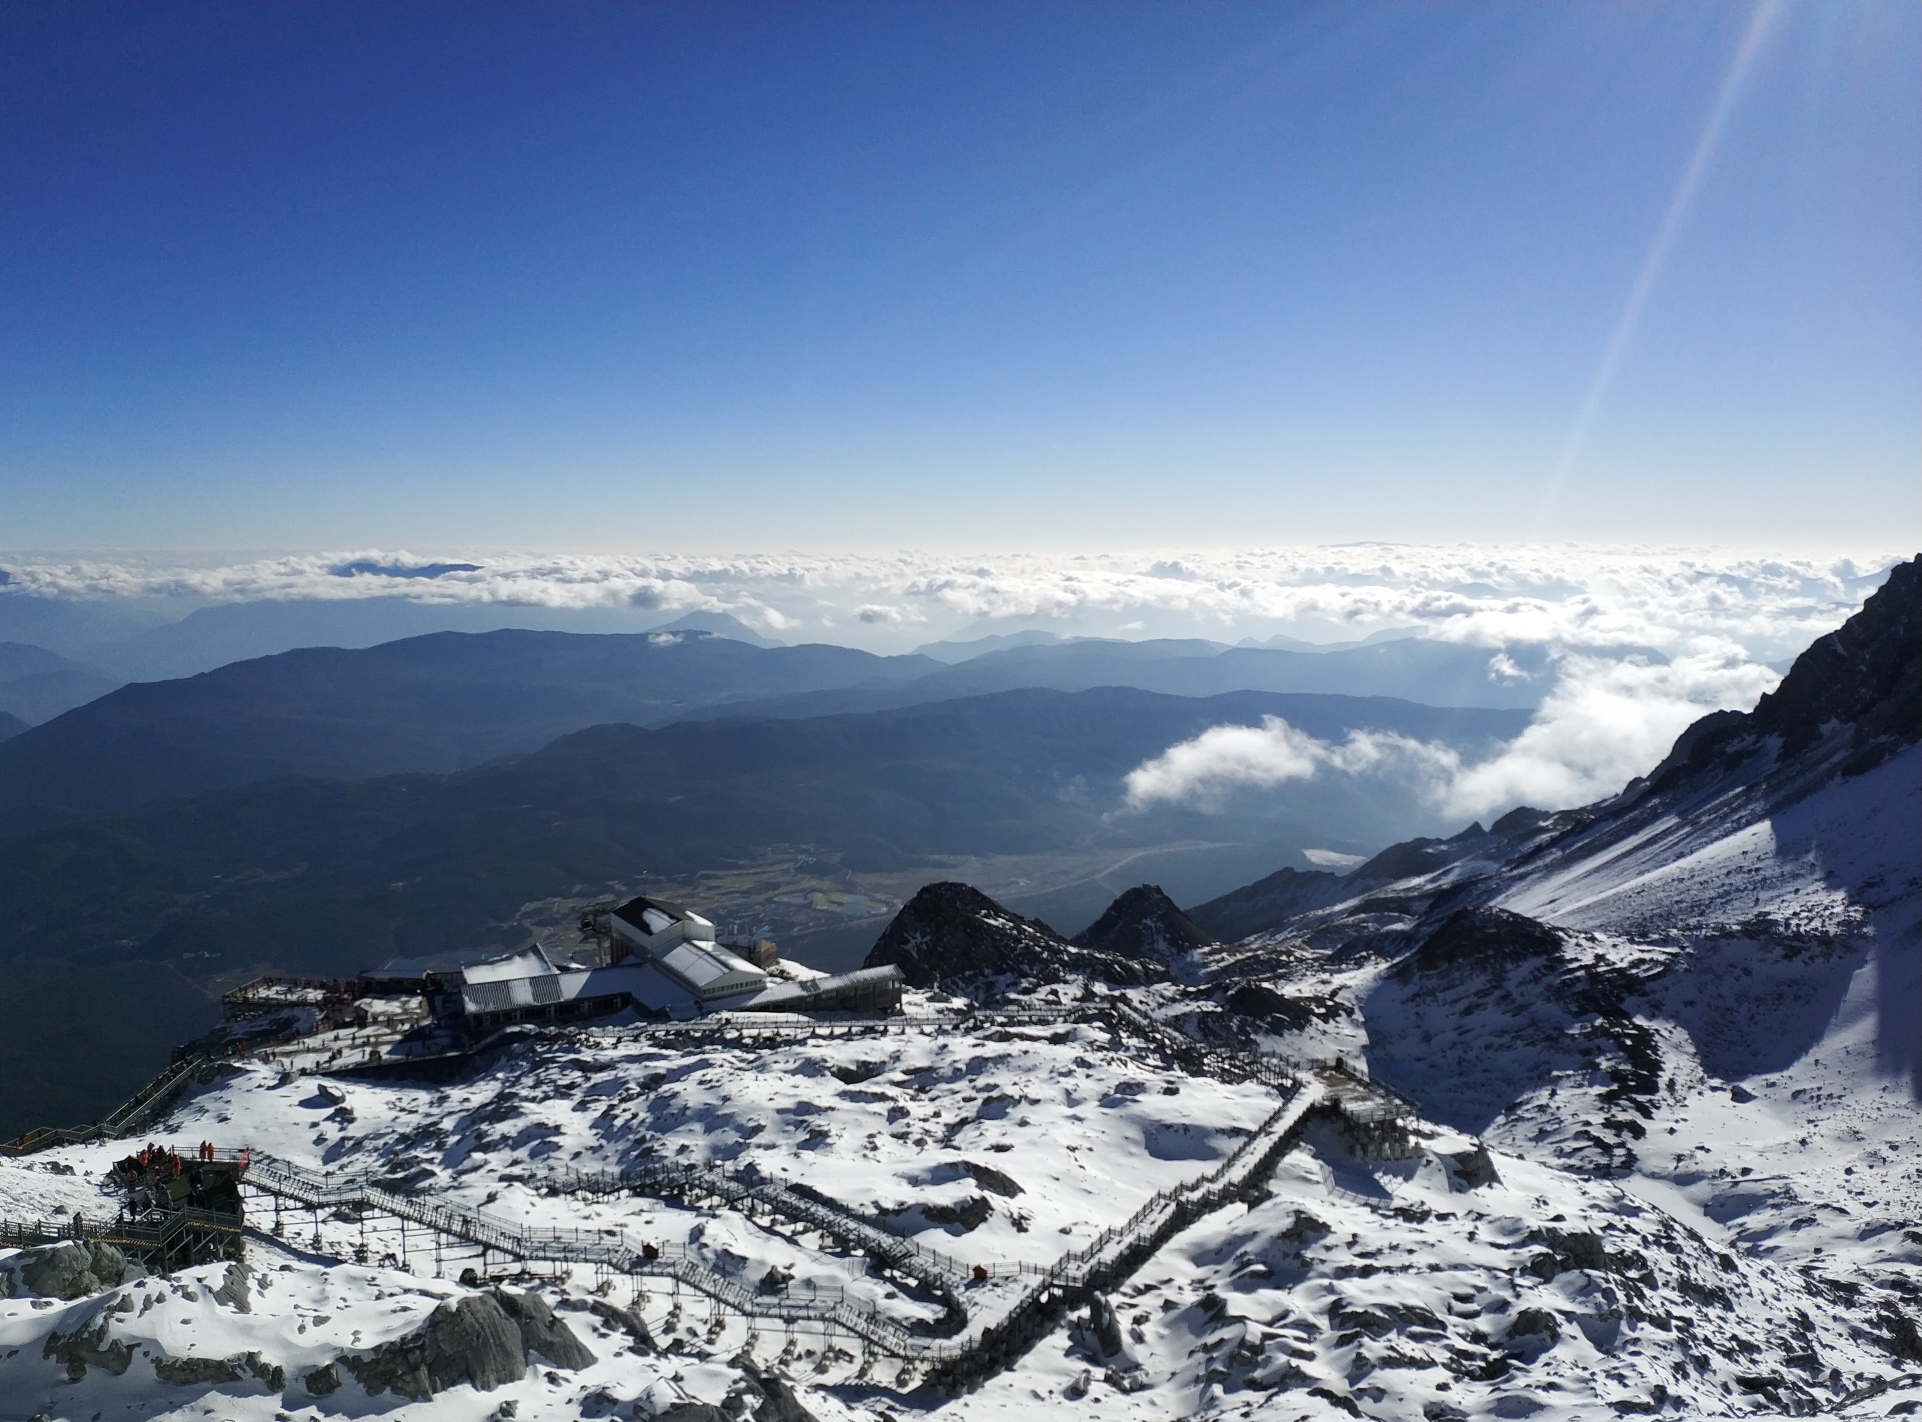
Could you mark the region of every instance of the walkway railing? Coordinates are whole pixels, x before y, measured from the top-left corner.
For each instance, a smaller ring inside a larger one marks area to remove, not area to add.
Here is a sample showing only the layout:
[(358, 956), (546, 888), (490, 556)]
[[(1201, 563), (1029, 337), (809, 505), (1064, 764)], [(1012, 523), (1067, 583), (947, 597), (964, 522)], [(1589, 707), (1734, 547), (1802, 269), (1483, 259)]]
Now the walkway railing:
[[(619, 1230), (533, 1229), (432, 1198), (388, 1189), (374, 1173), (317, 1173), (263, 1153), (251, 1153), (242, 1178), (247, 1187), (312, 1209), (378, 1211), (507, 1258), (533, 1262), (579, 1263), (616, 1273), (670, 1279), (742, 1318), (840, 1329), (874, 1349), (929, 1368), (931, 1380), (961, 1387), (1011, 1362), (1089, 1290), (1113, 1286), (1187, 1225), (1251, 1188), (1293, 1144), (1307, 1115), (1320, 1105), (1359, 1120), (1414, 1115), (1414, 1103), (1349, 1072), (1321, 1072), (1304, 1082), (1280, 1059), (1201, 1043), (1113, 996), (1070, 1005), (961, 1015), (853, 1019), (713, 1018), (628, 1029), (649, 1036), (806, 1037), (862, 1032), (1050, 1025), (1066, 1021), (1096, 1021), (1155, 1046), (1190, 1073), (1263, 1083), (1285, 1098), (1228, 1160), (1202, 1175), (1149, 1197), (1133, 1215), (1048, 1265), (1015, 1264), (990, 1273), (1033, 1280), (1010, 1306), (985, 1323), (968, 1307), (969, 1280), (980, 1276), (950, 1256), (894, 1234), (803, 1187), (746, 1177), (716, 1167), (664, 1162), (618, 1172), (566, 1172), (543, 1183), (566, 1193), (634, 1192), (711, 1199), (736, 1208), (761, 1207), (856, 1247), (883, 1267), (921, 1282), (948, 1306), (943, 1320), (906, 1324), (844, 1289), (801, 1286), (766, 1294), (710, 1267), (680, 1246), (633, 1245)], [(15, 1154), (35, 1139), (94, 1139), (145, 1120), (203, 1059), (178, 1063), (99, 1125), (78, 1132), (38, 1131), (0, 1149)], [(0, 1241), (25, 1243), (76, 1237), (72, 1224), (0, 1224)], [(186, 1211), (155, 1229), (226, 1228)]]
[[(673, 1279), (744, 1319), (834, 1326), (884, 1353), (933, 1368), (945, 1382), (959, 1385), (999, 1368), (1048, 1327), (1056, 1315), (1082, 1294), (1126, 1276), (1179, 1229), (1232, 1199), (1272, 1168), (1322, 1094), (1318, 1083), (1298, 1087), (1229, 1159), (1202, 1176), (1154, 1194), (1128, 1219), (1046, 1266), (1026, 1265), (1015, 1271), (1034, 1280), (1001, 1316), (984, 1325), (967, 1306), (965, 1285), (953, 1277), (956, 1262), (869, 1226), (863, 1229), (876, 1250), (892, 1249), (905, 1271), (950, 1287), (959, 1325), (905, 1325), (846, 1290), (816, 1288), (764, 1295), (734, 1276), (718, 1273), (680, 1247), (635, 1246), (619, 1231), (529, 1228), (424, 1196), (399, 1194), (376, 1183), (371, 1173), (321, 1174), (257, 1152), (244, 1180), (248, 1186), (316, 1210), (345, 1208), (386, 1213), (511, 1259), (586, 1264), (617, 1273)], [(755, 1199), (839, 1236), (857, 1232), (848, 1215), (784, 1187), (746, 1186), (722, 1173), (675, 1168), (600, 1177), (600, 1182), (620, 1188), (682, 1184), (715, 1190), (717, 1198)], [(595, 1188), (593, 1177), (569, 1175), (554, 1181), (558, 1188)]]
[(197, 1054), (172, 1064), (102, 1120), (89, 1126), (70, 1128), (36, 1128), (6, 1142), (0, 1142), (0, 1156), (21, 1156), (59, 1145), (83, 1143), (126, 1136), (136, 1133), (153, 1120), (192, 1073), (209, 1059)]

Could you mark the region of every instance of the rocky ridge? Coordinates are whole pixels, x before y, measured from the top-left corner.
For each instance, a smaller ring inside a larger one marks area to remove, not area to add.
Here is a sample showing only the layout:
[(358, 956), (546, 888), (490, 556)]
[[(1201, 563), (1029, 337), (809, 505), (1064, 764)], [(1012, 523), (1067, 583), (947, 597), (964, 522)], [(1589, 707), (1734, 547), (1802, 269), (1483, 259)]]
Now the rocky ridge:
[(865, 959), (863, 967), (898, 966), (911, 986), (996, 995), (1016, 986), (1062, 982), (1074, 977), (1092, 978), (1119, 985), (1144, 985), (1168, 977), (1161, 962), (1078, 945), (1063, 938), (1044, 923), (1017, 915), (968, 884), (942, 881), (923, 888), (897, 913)]
[(1070, 940), (1076, 946), (1122, 957), (1172, 963), (1215, 942), (1156, 885), (1144, 884), (1122, 892), (1094, 923)]

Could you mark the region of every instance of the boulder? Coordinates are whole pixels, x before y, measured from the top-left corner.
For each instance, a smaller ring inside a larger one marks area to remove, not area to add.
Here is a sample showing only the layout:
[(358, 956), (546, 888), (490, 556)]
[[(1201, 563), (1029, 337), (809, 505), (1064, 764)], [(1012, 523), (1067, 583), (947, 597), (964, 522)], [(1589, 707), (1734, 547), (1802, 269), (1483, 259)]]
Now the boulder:
[(67, 1333), (54, 1332), (43, 1344), (42, 1357), (63, 1364), (70, 1379), (76, 1381), (84, 1377), (90, 1366), (99, 1367), (116, 1376), (125, 1374), (134, 1356), (134, 1347), (126, 1341), (108, 1341), (109, 1318), (97, 1316)]
[(744, 1369), (745, 1376), (730, 1394), (730, 1402), (736, 1395), (753, 1405), (753, 1422), (818, 1422), (814, 1415), (802, 1406), (788, 1382), (772, 1372), (761, 1372), (748, 1363)]
[(631, 1340), (630, 1351), (641, 1354), (650, 1354), (657, 1351), (657, 1346), (646, 1323), (638, 1311), (621, 1307), (605, 1300), (595, 1299), (588, 1303), (588, 1309), (598, 1318), (625, 1331)]
[(557, 1319), (545, 1301), (535, 1294), (517, 1294), (507, 1290), (495, 1290), (492, 1295), (503, 1311), (517, 1326), (521, 1335), (523, 1356), (537, 1355), (553, 1367), (572, 1370), (592, 1366), (597, 1360), (595, 1354), (584, 1345), (565, 1323)]
[(340, 1361), (372, 1396), (389, 1389), (413, 1400), (429, 1399), (437, 1392), (464, 1382), (484, 1392), (526, 1376), (526, 1353), (519, 1327), (491, 1294), (479, 1294), (441, 1304), (418, 1329), (361, 1357), (343, 1356)]
[(17, 1294), (71, 1300), (91, 1295), (147, 1275), (139, 1263), (128, 1260), (122, 1251), (111, 1244), (68, 1241), (26, 1249), (12, 1259), (0, 1277), (0, 1294)]
[(655, 1415), (654, 1422), (738, 1422), (721, 1408), (712, 1404), (690, 1401), (678, 1403)]
[(1124, 1345), (1119, 1315), (1106, 1295), (1097, 1291), (1090, 1296), (1088, 1328), (1102, 1358), (1112, 1358), (1122, 1354)]
[(240, 1381), (241, 1365), (234, 1360), (222, 1358), (190, 1356), (182, 1358), (163, 1357), (152, 1360), (155, 1373), (160, 1380), (176, 1386), (201, 1386), (211, 1383), (223, 1383)]
[(243, 1359), (246, 1369), (268, 1386), (270, 1390), (277, 1392), (283, 1391), (286, 1385), (286, 1372), (284, 1367), (264, 1357), (259, 1352), (249, 1352)]
[(213, 1292), (214, 1299), (227, 1304), (243, 1314), (251, 1312), (250, 1293), (250, 1276), (248, 1270), (238, 1262), (233, 1262), (228, 1265), (223, 1281)]
[(1024, 1193), (1023, 1187), (1005, 1172), (990, 1166), (974, 1162), (962, 1162), (962, 1169), (984, 1189), (992, 1193), (1008, 1198), (1018, 1196)]
[(1555, 1315), (1542, 1308), (1523, 1308), (1517, 1312), (1502, 1345), (1504, 1351), (1516, 1355), (1537, 1355), (1551, 1347), (1560, 1336), (1561, 1328)]
[(1486, 1145), (1478, 1142), (1473, 1149), (1450, 1154), (1445, 1157), (1454, 1167), (1454, 1179), (1463, 1189), (1470, 1190), (1501, 1182)]
[(957, 1205), (934, 1204), (921, 1207), (922, 1216), (930, 1223), (942, 1226), (955, 1226), (966, 1232), (974, 1230), (990, 1218), (993, 1206), (986, 1196), (976, 1195)]
[(416, 1331), (359, 1357), (345, 1356), (340, 1360), (372, 1395), (390, 1389), (402, 1396), (421, 1401), (463, 1381), (484, 1392), (525, 1377), (530, 1353), (552, 1367), (574, 1369), (591, 1366), (597, 1358), (538, 1296), (498, 1289), (441, 1304)]

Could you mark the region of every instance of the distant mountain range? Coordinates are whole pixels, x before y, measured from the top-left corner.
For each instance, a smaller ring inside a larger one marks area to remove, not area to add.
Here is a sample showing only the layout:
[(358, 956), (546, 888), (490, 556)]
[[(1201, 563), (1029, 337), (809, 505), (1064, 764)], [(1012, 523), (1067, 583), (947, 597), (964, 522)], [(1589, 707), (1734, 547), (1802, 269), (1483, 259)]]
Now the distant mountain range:
[(289, 774), (360, 778), (407, 771), (453, 771), (509, 754), (535, 750), (563, 734), (606, 722), (661, 723), (713, 702), (919, 676), (936, 664), (920, 658), (884, 658), (842, 647), (761, 648), (702, 631), (615, 635), (501, 631), (482, 634), (439, 633), (363, 649), (313, 648), (235, 663), (182, 680), (130, 684), (0, 745), (0, 816), (13, 830)]
[(414, 774), (357, 780), (282, 777), (0, 839), (0, 1072), (62, 1098), (66, 1115), (131, 1086), (154, 1052), (206, 1029), (204, 986), (255, 970), (344, 973), (397, 956), (525, 939), (525, 931), (497, 927), (536, 899), (593, 893), (646, 872), (677, 874), (755, 862), (773, 846), (804, 847), (851, 870), (914, 870), (942, 879), (944, 856), (1028, 855), (1240, 840), (1250, 845), (1374, 843), (1434, 819), (1415, 787), (1386, 779), (1311, 780), (1236, 802), (1237, 813), (1213, 817), (1180, 806), (1135, 814), (1122, 804), (1122, 777), (1143, 760), (1214, 725), (1279, 715), (1320, 738), (1364, 726), (1447, 743), (1473, 757), (1518, 733), (1527, 711), (1438, 709), (1393, 700), (1241, 693), (1200, 700), (1115, 688), (1075, 693), (1029, 690), (850, 716), (598, 726), (563, 737), (538, 752), (447, 775)]
[(1073, 691), (1102, 686), (1127, 686), (1181, 696), (1209, 696), (1237, 690), (1395, 697), (1437, 706), (1534, 708), (1553, 685), (1556, 670), (1547, 647), (1510, 645), (1500, 659), (1492, 649), (1424, 639), (1406, 638), (1326, 652), (1237, 647), (1196, 639), (1162, 639), (1133, 642), (1088, 639), (1007, 646), (892, 684), (832, 689), (771, 698), (753, 704), (701, 710), (704, 717), (742, 714), (800, 716), (865, 711), (1034, 686)]
[(1136, 812), (1124, 806), (1122, 778), (1143, 760), (1210, 727), (1277, 715), (1318, 738), (1364, 727), (1447, 744), (1469, 757), (1487, 753), (1525, 724), (1526, 711), (1438, 709), (1395, 700), (1241, 693), (1200, 700), (1105, 688), (1081, 693), (1027, 690), (868, 714), (808, 719), (682, 722), (655, 729), (606, 724), (565, 736), (538, 752), (450, 775), (415, 774), (362, 780), (278, 778), (0, 840), (0, 958), (25, 951), (124, 957), (191, 951), (269, 955), (317, 970), (470, 943), (524, 902), (642, 871), (683, 872), (748, 859), (769, 846), (813, 845), (855, 870), (907, 867), (939, 856), (1052, 852), (1084, 844), (1153, 845), (1191, 838), (1260, 842), (1291, 834), (1345, 842), (1379, 842), (1389, 827), (1432, 820), (1415, 787), (1384, 778), (1299, 781), (1284, 794), (1249, 795), (1225, 816), (1179, 806)]
[(19, 721), (20, 730), (56, 717), (66, 711), (85, 704), (117, 688), (119, 680), (34, 645), (0, 641), (0, 715), (9, 718), (0, 727)]
[[(1510, 648), (1498, 672), (1488, 649), (1407, 638), (1323, 654), (1239, 647), (1197, 640), (1026, 642), (948, 665), (920, 655), (884, 657), (836, 646), (763, 647), (748, 642), (749, 630), (715, 614), (693, 614), (672, 629), (633, 634), (539, 632), (438, 633), (357, 649), (317, 647), (232, 663), (192, 677), (119, 687), (37, 648), (22, 648), (47, 666), (10, 682), (0, 660), (0, 707), (33, 724), (57, 687), (98, 697), (0, 746), (0, 834), (287, 774), (358, 778), (413, 771), (446, 772), (537, 749), (559, 736), (605, 722), (657, 725), (684, 718), (803, 717), (877, 711), (1025, 688), (1077, 691), (1116, 685), (1196, 698), (1246, 690), (1392, 697), (1447, 707), (1533, 708), (1554, 678), (1545, 649)], [(8, 704), (6, 690), (40, 687), (43, 700)]]
[[(211, 605), (162, 619), (148, 604), (111, 600), (50, 599), (0, 593), (0, 642), (11, 640), (51, 650), (121, 682), (185, 678), (235, 662), (310, 647), (362, 648), (440, 632), (482, 633), (500, 630), (559, 631), (585, 635), (698, 629), (764, 647), (781, 645), (726, 614), (697, 611), (667, 621), (671, 614), (642, 608), (564, 609), (496, 602), (431, 602), (397, 595), (327, 599), (273, 599)], [(433, 576), (461, 565), (427, 565), (419, 570), (386, 570), (392, 577)]]

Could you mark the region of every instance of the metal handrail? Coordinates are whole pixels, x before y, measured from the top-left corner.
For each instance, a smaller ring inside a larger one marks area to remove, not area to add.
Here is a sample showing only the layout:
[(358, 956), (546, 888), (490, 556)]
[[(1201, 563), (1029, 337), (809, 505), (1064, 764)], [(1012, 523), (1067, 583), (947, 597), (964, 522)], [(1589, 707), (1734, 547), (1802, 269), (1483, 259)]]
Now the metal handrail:
[[(1130, 1218), (1048, 1265), (1020, 1269), (1035, 1280), (997, 1322), (963, 1338), (940, 1339), (908, 1329), (839, 1289), (809, 1288), (805, 1297), (753, 1293), (740, 1280), (717, 1273), (677, 1247), (636, 1250), (619, 1231), (538, 1229), (512, 1225), (476, 1211), (397, 1194), (375, 1183), (371, 1172), (334, 1175), (310, 1172), (265, 1153), (255, 1153), (244, 1180), (251, 1187), (316, 1208), (348, 1206), (380, 1210), (513, 1258), (594, 1264), (621, 1273), (672, 1277), (744, 1317), (831, 1323), (897, 1357), (965, 1372), (969, 1364), (1025, 1332), (1035, 1314), (1119, 1268), (1129, 1258), (1151, 1252), (1178, 1228), (1239, 1192), (1286, 1147), (1306, 1113), (1321, 1099), (1322, 1088), (1313, 1082), (1297, 1089), (1230, 1158), (1202, 1176), (1151, 1196)], [(782, 1207), (801, 1211), (804, 1198), (788, 1192)], [(848, 1224), (837, 1212), (819, 1211), (837, 1230)], [(739, 1184), (716, 1172), (699, 1183)], [(958, 1295), (964, 1330), (973, 1322)]]

